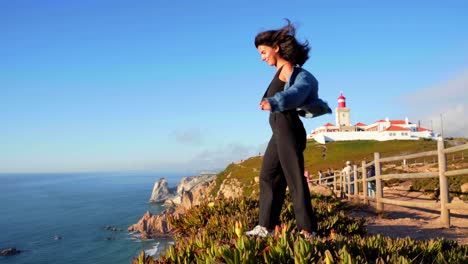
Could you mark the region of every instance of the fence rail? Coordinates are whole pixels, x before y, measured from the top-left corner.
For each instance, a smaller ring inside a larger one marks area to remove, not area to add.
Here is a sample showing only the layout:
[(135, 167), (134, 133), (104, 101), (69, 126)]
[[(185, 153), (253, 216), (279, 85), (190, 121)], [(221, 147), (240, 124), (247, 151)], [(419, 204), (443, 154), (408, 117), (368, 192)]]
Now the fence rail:
[[(322, 177), (318, 179), (319, 184), (326, 183), (333, 187), (333, 190), (343, 198), (353, 199), (358, 201), (362, 200), (366, 203), (371, 200), (375, 202), (376, 209), (378, 213), (384, 212), (384, 204), (440, 210), (440, 215), (441, 223), (446, 227), (450, 227), (450, 209), (464, 210), (464, 212), (468, 212), (468, 203), (453, 204), (449, 200), (449, 192), (448, 177), (454, 177), (468, 174), (468, 168), (459, 169), (447, 171), (447, 154), (468, 150), (468, 143), (461, 145), (448, 148), (445, 148), (443, 140), (439, 140), (437, 144), (437, 150), (405, 155), (381, 158), (378, 152), (374, 153), (374, 160), (368, 162), (362, 161), (361, 166), (354, 165), (352, 174), (346, 175), (340, 172), (335, 172), (333, 176)], [(383, 181), (395, 179), (400, 179), (404, 180), (411, 179), (422, 179), (425, 178), (439, 178), (440, 202), (425, 202), (405, 201), (385, 198), (383, 191)], [(409, 159), (423, 158), (437, 155), (438, 172), (395, 173), (382, 175), (381, 170), (382, 164), (390, 162), (401, 161), (404, 163)], [(367, 168), (373, 164), (375, 168), (375, 175), (367, 175)], [(369, 183), (376, 185), (373, 189)], [(360, 193), (361, 189), (362, 195)]]

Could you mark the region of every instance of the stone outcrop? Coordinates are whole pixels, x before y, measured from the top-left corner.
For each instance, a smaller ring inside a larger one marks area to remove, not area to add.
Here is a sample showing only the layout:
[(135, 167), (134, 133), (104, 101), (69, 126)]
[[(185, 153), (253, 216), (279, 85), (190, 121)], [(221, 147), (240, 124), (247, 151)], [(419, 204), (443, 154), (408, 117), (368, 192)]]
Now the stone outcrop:
[(155, 182), (149, 202), (163, 202), (167, 200), (168, 199), (172, 199), (174, 196), (173, 191), (171, 194), (171, 191), (165, 178), (161, 178)]
[[(153, 188), (153, 193), (151, 197), (160, 198), (156, 199), (163, 203), (168, 207), (160, 215), (153, 215), (148, 210), (137, 223), (128, 227), (128, 232), (136, 232), (140, 233), (142, 239), (146, 239), (158, 236), (164, 236), (171, 235), (172, 228), (168, 220), (169, 215), (177, 218), (182, 217), (186, 210), (201, 203), (204, 199), (210, 199), (209, 194), (214, 186), (216, 175), (209, 174), (192, 177), (184, 177), (181, 181), (172, 195), (169, 191), (168, 198), (169, 199), (163, 200), (164, 195), (159, 195), (159, 191), (163, 191), (165, 194), (164, 187), (168, 183), (161, 179), (154, 183), (158, 188)], [(156, 194), (154, 191), (156, 189)]]
[(167, 220), (167, 216), (168, 212), (160, 215), (154, 215), (147, 211), (139, 221), (135, 224), (129, 227), (128, 230), (130, 232), (137, 232), (141, 234), (141, 239), (146, 239), (150, 238), (154, 236), (162, 236), (166, 235), (170, 233), (170, 226)]
[(209, 195), (215, 183), (212, 178), (210, 181), (201, 182), (195, 187), (189, 191), (184, 191), (182, 195), (180, 205), (176, 208), (175, 212), (178, 213), (183, 213), (188, 209), (189, 209), (194, 206), (199, 205), (202, 201), (210, 198)]
[(231, 172), (221, 184), (220, 188), (217, 194), (218, 197), (231, 198), (235, 198), (239, 197), (243, 195), (243, 190), (242, 185), (239, 181), (238, 179), (231, 177)]
[(149, 202), (160, 202), (165, 204), (169, 206), (176, 206), (182, 203), (182, 198), (185, 192), (192, 192), (198, 185), (202, 185), (207, 182), (211, 182), (216, 176), (216, 174), (203, 174), (199, 176), (184, 177), (179, 183), (176, 188), (169, 188), (166, 179), (162, 178), (155, 182), (151, 196)]
[(468, 197), (468, 183), (465, 183), (460, 186), (462, 194), (461, 196), (462, 198), (467, 197)]
[(110, 231), (116, 232), (118, 231), (122, 231), (122, 229), (107, 225), (108, 226), (104, 226), (103, 229)]
[(0, 256), (8, 256), (18, 254), (22, 251), (15, 249), (17, 248), (6, 248), (4, 249), (0, 249)]
[(465, 183), (461, 185), (461, 192), (464, 193), (468, 193), (468, 183)]

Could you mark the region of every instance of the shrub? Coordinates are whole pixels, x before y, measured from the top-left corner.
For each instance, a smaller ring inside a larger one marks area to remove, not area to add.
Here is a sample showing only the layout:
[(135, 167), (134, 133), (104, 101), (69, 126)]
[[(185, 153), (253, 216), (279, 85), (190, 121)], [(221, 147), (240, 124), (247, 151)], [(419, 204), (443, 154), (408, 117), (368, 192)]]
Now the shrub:
[(244, 235), (244, 231), (256, 225), (258, 217), (258, 200), (249, 198), (229, 199), (221, 199), (211, 202), (204, 203), (188, 211), (184, 217), (169, 219), (174, 228), (174, 235), (175, 245), (168, 248), (163, 256), (162, 253), (157, 260), (149, 259), (141, 252), (139, 257), (134, 259), (134, 263), (396, 263), (462, 263), (466, 260), (468, 252), (468, 246), (459, 246), (456, 242), (443, 239), (438, 239), (423, 241), (417, 241), (410, 238), (393, 239), (381, 236), (366, 237), (366, 231), (363, 220), (350, 218), (343, 213), (350, 207), (331, 197), (312, 195), (312, 204), (318, 219), (319, 238), (311, 240), (300, 236), (295, 224), (292, 204), (288, 195), (280, 217), (282, 224), (275, 229), (275, 235), (264, 238), (257, 238)]

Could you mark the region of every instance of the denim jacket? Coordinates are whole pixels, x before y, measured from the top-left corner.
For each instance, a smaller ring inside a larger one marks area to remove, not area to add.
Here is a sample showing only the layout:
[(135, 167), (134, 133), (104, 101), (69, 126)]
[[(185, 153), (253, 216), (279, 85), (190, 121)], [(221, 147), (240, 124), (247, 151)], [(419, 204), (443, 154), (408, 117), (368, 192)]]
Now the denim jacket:
[(295, 66), (288, 81), (285, 85), (284, 91), (276, 93), (273, 97), (266, 98), (266, 91), (263, 97), (267, 99), (271, 107), (271, 112), (280, 112), (293, 109), (297, 110), (299, 115), (307, 118), (311, 118), (326, 114), (332, 113), (332, 111), (326, 102), (318, 97), (318, 82), (312, 74), (303, 68)]

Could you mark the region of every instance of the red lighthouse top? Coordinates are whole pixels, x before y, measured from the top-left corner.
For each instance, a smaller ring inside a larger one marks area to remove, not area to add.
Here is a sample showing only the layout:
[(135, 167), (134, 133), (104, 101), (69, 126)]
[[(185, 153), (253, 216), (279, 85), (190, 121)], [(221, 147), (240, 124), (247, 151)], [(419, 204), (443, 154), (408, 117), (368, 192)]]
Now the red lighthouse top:
[(346, 108), (346, 99), (343, 95), (343, 92), (341, 92), (339, 97), (338, 98), (338, 108)]

